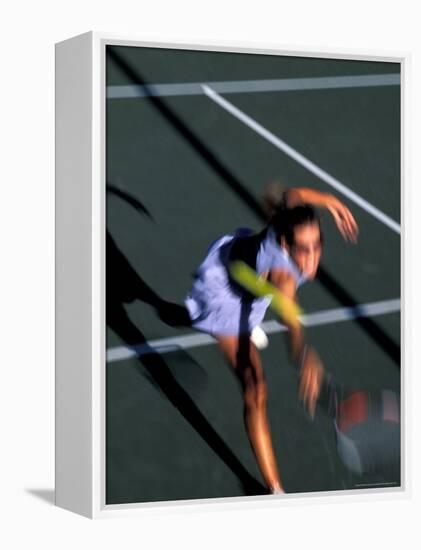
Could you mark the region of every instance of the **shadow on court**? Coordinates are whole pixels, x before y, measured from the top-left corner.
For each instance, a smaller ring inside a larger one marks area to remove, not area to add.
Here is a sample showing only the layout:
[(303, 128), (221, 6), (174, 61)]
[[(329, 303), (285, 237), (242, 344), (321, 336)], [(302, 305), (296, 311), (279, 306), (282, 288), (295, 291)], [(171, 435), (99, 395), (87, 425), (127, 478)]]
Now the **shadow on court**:
[[(106, 234), (106, 250), (107, 306), (114, 307), (116, 303), (128, 303), (138, 299), (154, 308), (160, 319), (167, 324), (174, 327), (190, 326), (190, 317), (183, 306), (166, 301), (157, 294), (142, 280), (116, 245), (114, 240), (107, 229)], [(153, 222), (153, 218), (148, 209), (137, 199), (118, 186), (107, 183), (106, 192), (112, 194), (131, 206), (141, 215), (145, 215)]]
[[(143, 86), (145, 91), (145, 99), (151, 103), (156, 109), (179, 133), (191, 146), (194, 150), (216, 173), (222, 180), (249, 208), (260, 221), (267, 224), (267, 217), (261, 205), (245, 187), (216, 156), (173, 111), (162, 99), (154, 95), (147, 83), (139, 72), (132, 67), (128, 62), (111, 47), (107, 47), (107, 54), (134, 84)], [(400, 368), (400, 345), (396, 344), (376, 322), (366, 317), (359, 317), (354, 320), (366, 333), (392, 360), (397, 368)], [(343, 287), (337, 281), (326, 269), (320, 265), (317, 278), (321, 284), (342, 306), (358, 308), (358, 301)]]
[[(183, 316), (186, 312), (183, 307), (168, 303), (161, 299), (139, 276), (118, 248), (111, 235), (107, 232), (107, 247), (106, 251), (107, 265), (107, 273), (106, 320), (107, 324), (127, 345), (135, 351), (141, 348), (142, 352), (137, 354), (137, 358), (142, 369), (140, 372), (146, 372), (148, 378), (160, 391), (214, 452), (220, 458), (236, 477), (240, 483), (245, 495), (267, 494), (264, 486), (249, 473), (233, 452), (211, 425), (197, 406), (187, 391), (181, 385), (162, 356), (149, 346), (143, 334), (131, 321), (125, 309), (124, 304), (139, 299), (155, 308), (160, 316), (164, 313), (170, 315), (180, 315), (179, 321), (185, 320)], [(160, 466), (156, 463), (156, 477), (160, 476)], [(185, 352), (179, 351), (189, 358), (190, 364), (192, 360)], [(180, 498), (189, 498), (189, 496), (180, 494)], [(135, 458), (131, 451), (130, 462)]]
[(154, 221), (152, 216), (149, 211), (139, 200), (132, 196), (119, 186), (112, 184), (114, 183), (107, 182), (106, 187), (106, 192), (114, 195), (133, 207), (137, 212), (143, 215), (146, 215), (150, 220)]

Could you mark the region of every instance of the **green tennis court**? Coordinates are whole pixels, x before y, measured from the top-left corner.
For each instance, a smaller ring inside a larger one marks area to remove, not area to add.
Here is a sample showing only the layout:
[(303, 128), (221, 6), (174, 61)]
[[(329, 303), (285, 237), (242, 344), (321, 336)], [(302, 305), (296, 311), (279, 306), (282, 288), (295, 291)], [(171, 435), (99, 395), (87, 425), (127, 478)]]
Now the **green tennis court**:
[[(191, 285), (191, 277), (212, 240), (239, 227), (261, 228), (264, 224), (260, 207), (264, 185), (271, 181), (281, 181), (286, 187), (305, 186), (335, 193), (352, 210), (361, 230), (357, 246), (344, 241), (327, 213), (322, 219), (325, 242), (319, 279), (299, 290), (298, 298), (305, 313), (306, 336), (320, 354), (327, 370), (341, 383), (352, 388), (400, 390), (400, 71), (399, 64), (125, 47), (107, 49), (106, 155), (107, 163), (107, 233), (106, 504), (240, 496), (266, 493), (244, 428), (240, 387), (212, 340), (188, 328), (173, 328), (159, 318), (152, 304), (159, 299), (181, 304)], [(266, 319), (270, 343), (261, 353), (269, 389), (269, 413), (272, 435), (284, 485), (290, 493), (399, 486), (399, 473), (389, 478), (376, 474), (356, 475), (345, 466), (338, 455), (332, 422), (321, 409), (312, 423), (297, 398), (297, 378), (288, 357), (285, 335), (269, 313)], [(147, 343), (158, 351), (155, 356), (135, 352), (132, 347)]]

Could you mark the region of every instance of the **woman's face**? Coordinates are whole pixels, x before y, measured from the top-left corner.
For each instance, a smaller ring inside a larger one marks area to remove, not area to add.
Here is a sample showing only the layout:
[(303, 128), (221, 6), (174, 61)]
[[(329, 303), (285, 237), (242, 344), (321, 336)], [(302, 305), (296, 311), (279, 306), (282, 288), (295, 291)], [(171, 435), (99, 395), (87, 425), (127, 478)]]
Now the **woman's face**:
[(313, 223), (297, 226), (294, 229), (294, 243), (290, 246), (286, 247), (290, 255), (296, 264), (305, 276), (310, 279), (314, 279), (316, 275), (320, 260), (322, 247), (320, 231), (318, 223)]

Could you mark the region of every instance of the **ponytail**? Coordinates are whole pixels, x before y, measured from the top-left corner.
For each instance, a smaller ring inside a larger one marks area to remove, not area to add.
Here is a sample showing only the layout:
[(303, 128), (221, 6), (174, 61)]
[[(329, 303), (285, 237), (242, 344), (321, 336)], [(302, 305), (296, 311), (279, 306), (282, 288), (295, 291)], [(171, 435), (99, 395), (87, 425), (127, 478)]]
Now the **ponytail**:
[(270, 222), (276, 213), (278, 209), (285, 205), (285, 189), (281, 183), (277, 181), (273, 181), (264, 188), (262, 200), (263, 205), (263, 209), (265, 213), (268, 222)]

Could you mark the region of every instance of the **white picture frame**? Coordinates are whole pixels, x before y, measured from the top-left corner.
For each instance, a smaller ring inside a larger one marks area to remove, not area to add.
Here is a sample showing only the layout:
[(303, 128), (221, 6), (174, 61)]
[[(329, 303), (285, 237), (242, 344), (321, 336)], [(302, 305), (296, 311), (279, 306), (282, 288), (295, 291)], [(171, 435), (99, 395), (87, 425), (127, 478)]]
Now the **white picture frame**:
[[(90, 32), (56, 44), (56, 490), (56, 505), (90, 518), (100, 518), (160, 510), (225, 507), (296, 505), (306, 498), (314, 502), (405, 497), (408, 493), (408, 442), (405, 436), (408, 416), (408, 381), (406, 300), (408, 291), (407, 273), (404, 269), (409, 198), (407, 122), (409, 54), (401, 53), (392, 56), (378, 52), (302, 51), (287, 47), (281, 49), (271, 45), (254, 46), (226, 43), (178, 44), (155, 43), (103, 33)], [(392, 62), (401, 64), (401, 217), (403, 221), (401, 278), (402, 300), (401, 326), (402, 464), (401, 487), (350, 491), (289, 495), (282, 500), (271, 500), (264, 496), (168, 502), (107, 505), (105, 499), (105, 232), (105, 50), (107, 45), (183, 49), (351, 60)]]

